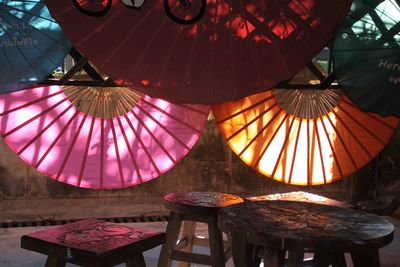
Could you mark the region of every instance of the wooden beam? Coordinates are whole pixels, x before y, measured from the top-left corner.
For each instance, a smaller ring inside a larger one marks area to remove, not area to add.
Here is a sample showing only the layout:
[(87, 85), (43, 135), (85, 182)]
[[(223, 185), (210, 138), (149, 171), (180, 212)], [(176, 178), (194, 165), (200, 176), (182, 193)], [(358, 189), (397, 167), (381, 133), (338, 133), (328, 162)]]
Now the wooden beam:
[(60, 84), (60, 81), (55, 79), (49, 79), (40, 83), (40, 84), (47, 85), (59, 85), (78, 86), (83, 86), (102, 87), (120, 87), (122, 86), (114, 83), (108, 83), (105, 85), (103, 81), (82, 80), (69, 80), (64, 83), (65, 84)]
[[(89, 62), (86, 62), (88, 63), (82, 66), (83, 70), (94, 80), (99, 80), (103, 81), (104, 80), (102, 76), (91, 66)], [(79, 61), (83, 56), (74, 48), (72, 48), (69, 54), (75, 61)]]
[(88, 61), (87, 58), (83, 57), (81, 57), (79, 61), (65, 74), (63, 75), (59, 81), (60, 84), (63, 85), (68, 81), (80, 70), (81, 70), (84, 65), (87, 64)]
[(310, 70), (312, 74), (316, 76), (317, 79), (321, 81), (321, 82), (325, 80), (326, 77), (325, 76), (317, 67), (314, 63), (314, 62), (310, 61), (312, 62), (307, 63), (306, 67)]

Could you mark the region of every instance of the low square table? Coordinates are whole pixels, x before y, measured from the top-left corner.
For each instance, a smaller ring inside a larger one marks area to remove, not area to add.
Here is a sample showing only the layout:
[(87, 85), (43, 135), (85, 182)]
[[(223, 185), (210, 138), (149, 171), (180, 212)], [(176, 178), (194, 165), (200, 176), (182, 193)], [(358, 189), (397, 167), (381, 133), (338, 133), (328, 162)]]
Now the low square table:
[(21, 241), (21, 247), (25, 249), (48, 255), (45, 267), (56, 267), (65, 266), (66, 262), (83, 266), (113, 266), (125, 262), (127, 267), (146, 267), (142, 252), (151, 249), (165, 242), (165, 233), (147, 229), (132, 228), (124, 225), (93, 219), (84, 220), (35, 232), (22, 236)]

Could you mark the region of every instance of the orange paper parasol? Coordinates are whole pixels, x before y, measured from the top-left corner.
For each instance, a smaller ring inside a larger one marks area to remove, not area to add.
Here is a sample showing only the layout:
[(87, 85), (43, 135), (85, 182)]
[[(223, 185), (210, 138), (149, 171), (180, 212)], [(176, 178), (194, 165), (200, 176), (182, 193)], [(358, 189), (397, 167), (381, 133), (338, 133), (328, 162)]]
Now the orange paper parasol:
[(390, 139), (399, 121), (393, 117), (383, 118), (375, 114), (363, 112), (338, 90), (329, 89), (325, 90), (313, 90), (275, 89), (247, 97), (238, 101), (221, 104), (213, 106), (213, 111), (221, 132), (231, 148), (244, 162), (258, 171), (276, 180), (290, 184), (305, 185), (325, 184), (335, 181), (351, 174), (363, 166), (376, 156)]

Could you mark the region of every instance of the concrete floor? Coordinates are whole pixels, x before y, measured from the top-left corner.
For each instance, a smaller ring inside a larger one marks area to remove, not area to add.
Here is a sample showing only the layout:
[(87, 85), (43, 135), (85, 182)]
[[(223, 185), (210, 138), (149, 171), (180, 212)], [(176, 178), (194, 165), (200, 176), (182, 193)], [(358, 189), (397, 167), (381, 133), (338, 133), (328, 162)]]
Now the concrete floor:
[[(6, 228), (0, 229), (0, 267), (39, 267), (44, 266), (46, 260), (46, 256), (20, 248), (20, 241), (21, 235), (47, 228), (45, 227), (22, 227), (18, 228)], [(397, 220), (389, 218), (396, 227), (394, 240), (391, 244), (385, 247), (380, 250), (381, 266), (384, 267), (400, 267), (400, 220)], [(160, 246), (144, 253), (145, 260), (148, 267), (156, 267), (158, 260), (160, 250)], [(127, 223), (126, 225), (133, 227), (156, 229), (164, 232), (166, 227), (166, 222), (149, 222), (147, 223)], [(207, 234), (207, 227), (204, 225), (200, 225), (196, 234), (206, 236)], [(226, 267), (234, 267), (232, 259), (227, 262)], [(198, 248), (197, 250), (202, 253), (207, 253), (207, 250), (203, 248)], [(352, 267), (351, 260), (347, 256), (348, 265)], [(204, 265), (197, 265), (193, 264), (192, 267), (199, 267)], [(178, 265), (175, 261), (172, 267), (177, 267)], [(65, 266), (72, 267), (76, 265), (68, 264)], [(120, 267), (125, 266), (122, 264), (117, 266)]]

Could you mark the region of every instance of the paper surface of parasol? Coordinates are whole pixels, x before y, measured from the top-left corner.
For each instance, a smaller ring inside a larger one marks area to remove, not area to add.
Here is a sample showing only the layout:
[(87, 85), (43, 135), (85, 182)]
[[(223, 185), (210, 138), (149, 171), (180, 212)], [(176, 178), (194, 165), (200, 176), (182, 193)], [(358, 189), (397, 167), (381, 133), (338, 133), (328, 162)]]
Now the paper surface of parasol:
[(0, 86), (1, 84), (0, 93), (4, 93), (19, 90), (30, 86), (45, 79), (48, 75), (60, 65), (72, 46), (64, 35), (61, 29), (51, 16), (44, 2), (40, 0), (18, 1), (5, 0), (0, 2)]
[(132, 186), (148, 181), (169, 170), (188, 153), (198, 139), (208, 116), (209, 106), (199, 105), (179, 105), (146, 96), (140, 97), (128, 88), (65, 87), (52, 86), (48, 87), (37, 87), (17, 92), (0, 95), (0, 129), (5, 142), (23, 159), (29, 164), (45, 174), (59, 181), (81, 187), (102, 189), (117, 188)]
[(247, 97), (239, 101), (225, 103), (213, 106), (213, 112), (223, 136), (235, 153), (248, 165), (267, 176), (271, 177), (276, 180), (290, 184), (307, 185), (326, 184), (337, 180), (351, 174), (363, 166), (376, 156), (390, 139), (398, 123), (398, 119), (393, 117), (383, 118), (375, 114), (363, 112), (346, 98), (341, 91), (332, 89), (316, 90), (275, 89)]
[(333, 52), (334, 71), (339, 82), (345, 90), (350, 99), (364, 110), (374, 112), (386, 116), (392, 115), (400, 116), (400, 7), (398, 1), (390, 0), (376, 0), (372, 1), (360, 0), (355, 0), (350, 11), (343, 24), (337, 30), (334, 41)]
[[(75, 47), (99, 68), (116, 80), (120, 79), (131, 83), (134, 88), (152, 96), (183, 103), (214, 103), (237, 99), (261, 91), (293, 76), (308, 63), (333, 36), (333, 29), (345, 16), (350, 6), (350, 0), (217, 0), (207, 1), (206, 13), (196, 24), (182, 25), (175, 22), (166, 15), (162, 0), (147, 0), (139, 10), (126, 7), (121, 1), (112, 1), (111, 8), (101, 17), (89, 16), (81, 12), (69, 1), (45, 0), (51, 12)], [(172, 11), (180, 18), (192, 17), (191, 12), (198, 13), (202, 0), (189, 0), (191, 6), (188, 10), (179, 5), (182, 0), (167, 0)], [(107, 7), (108, 1), (97, 1), (80, 0), (80, 4), (88, 10), (98, 12)]]

